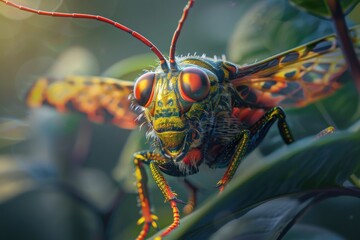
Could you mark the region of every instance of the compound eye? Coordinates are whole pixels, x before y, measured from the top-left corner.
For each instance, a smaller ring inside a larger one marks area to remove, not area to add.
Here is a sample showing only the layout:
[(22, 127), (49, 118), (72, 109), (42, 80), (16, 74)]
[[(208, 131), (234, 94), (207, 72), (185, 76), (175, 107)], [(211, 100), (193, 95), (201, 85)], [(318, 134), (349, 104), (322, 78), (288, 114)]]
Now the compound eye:
[(210, 88), (210, 82), (208, 77), (206, 73), (202, 70), (198, 68), (193, 67), (189, 67), (187, 68), (186, 68), (180, 73), (178, 86), (180, 94), (183, 99), (188, 102), (197, 102), (205, 98), (209, 94)]
[(155, 84), (155, 74), (150, 72), (144, 74), (137, 79), (134, 86), (134, 96), (138, 104), (145, 107), (149, 106), (152, 100), (154, 92)]

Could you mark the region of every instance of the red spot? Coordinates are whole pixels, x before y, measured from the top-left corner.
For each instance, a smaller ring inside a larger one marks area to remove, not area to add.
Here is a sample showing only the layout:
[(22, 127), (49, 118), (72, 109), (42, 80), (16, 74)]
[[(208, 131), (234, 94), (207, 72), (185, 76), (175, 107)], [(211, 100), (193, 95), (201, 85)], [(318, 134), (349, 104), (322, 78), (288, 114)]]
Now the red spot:
[(244, 121), (248, 116), (251, 113), (252, 109), (248, 108), (233, 108), (233, 110), (232, 115), (236, 118), (241, 122), (245, 122)]
[(187, 165), (193, 165), (195, 162), (197, 166), (197, 163), (202, 159), (202, 155), (200, 150), (198, 149), (193, 149), (189, 151), (187, 155), (186, 155), (182, 161)]
[(246, 125), (251, 126), (259, 120), (265, 113), (266, 112), (262, 109), (253, 109), (246, 107), (248, 108), (233, 108), (232, 115), (233, 116), (239, 120), (242, 123)]

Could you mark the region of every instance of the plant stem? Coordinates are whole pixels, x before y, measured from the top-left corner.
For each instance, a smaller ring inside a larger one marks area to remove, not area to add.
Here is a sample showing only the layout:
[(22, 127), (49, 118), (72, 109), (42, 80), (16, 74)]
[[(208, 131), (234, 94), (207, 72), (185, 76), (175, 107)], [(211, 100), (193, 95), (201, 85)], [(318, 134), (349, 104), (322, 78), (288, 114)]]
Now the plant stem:
[(327, 3), (332, 16), (333, 21), (335, 29), (340, 45), (342, 51), (345, 57), (348, 66), (356, 85), (358, 91), (360, 94), (360, 65), (351, 40), (348, 33), (348, 28), (344, 16), (341, 6), (338, 0), (327, 0)]

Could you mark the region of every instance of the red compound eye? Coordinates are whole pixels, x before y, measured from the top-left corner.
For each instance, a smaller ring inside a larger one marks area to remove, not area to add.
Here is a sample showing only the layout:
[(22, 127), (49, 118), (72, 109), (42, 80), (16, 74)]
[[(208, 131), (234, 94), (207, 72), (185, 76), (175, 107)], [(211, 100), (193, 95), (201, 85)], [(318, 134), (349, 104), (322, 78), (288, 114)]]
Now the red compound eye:
[(205, 98), (209, 94), (210, 86), (210, 82), (205, 72), (200, 69), (193, 67), (188, 67), (183, 70), (180, 74), (179, 79), (178, 86), (180, 94), (183, 99), (188, 102), (196, 102), (201, 100)]
[(139, 77), (136, 81), (134, 87), (134, 96), (138, 104), (142, 106), (147, 107), (151, 102), (153, 97), (155, 85), (155, 74), (153, 73), (146, 73)]

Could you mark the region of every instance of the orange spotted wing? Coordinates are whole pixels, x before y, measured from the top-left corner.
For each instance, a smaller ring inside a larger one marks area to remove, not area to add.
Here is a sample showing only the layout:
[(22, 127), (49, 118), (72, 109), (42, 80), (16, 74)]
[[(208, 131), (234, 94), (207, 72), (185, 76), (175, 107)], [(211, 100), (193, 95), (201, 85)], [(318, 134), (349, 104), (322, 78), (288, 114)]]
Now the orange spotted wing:
[(49, 105), (55, 108), (60, 112), (64, 112), (69, 110), (86, 114), (89, 119), (96, 122), (110, 122), (122, 128), (132, 129), (136, 127), (136, 113), (131, 110), (130, 105), (129, 95), (133, 90), (133, 82), (101, 77), (90, 77), (73, 76), (58, 81), (47, 78), (43, 78), (38, 80), (29, 91), (26, 100), (28, 106), (33, 107), (39, 107), (43, 105)]
[[(339, 77), (346, 71), (347, 67), (338, 42), (334, 34), (293, 49), (286, 52), (248, 66), (241, 66), (237, 71), (236, 76), (232, 81), (233, 86), (235, 87), (241, 99), (251, 107), (268, 109), (276, 106), (293, 107), (304, 106), (330, 94), (342, 86), (342, 83)], [(349, 32), (358, 55), (360, 54), (360, 27), (351, 28)]]

